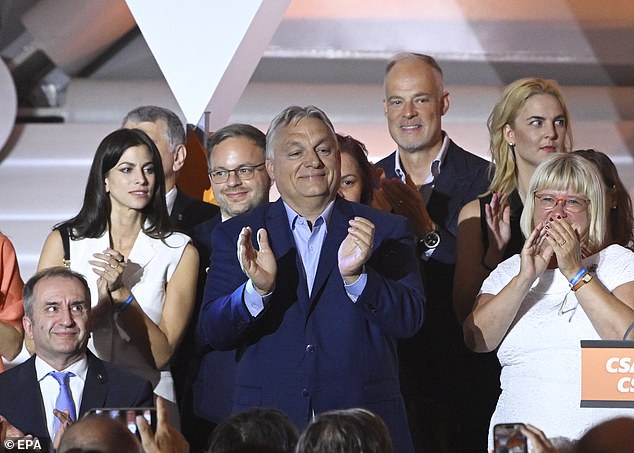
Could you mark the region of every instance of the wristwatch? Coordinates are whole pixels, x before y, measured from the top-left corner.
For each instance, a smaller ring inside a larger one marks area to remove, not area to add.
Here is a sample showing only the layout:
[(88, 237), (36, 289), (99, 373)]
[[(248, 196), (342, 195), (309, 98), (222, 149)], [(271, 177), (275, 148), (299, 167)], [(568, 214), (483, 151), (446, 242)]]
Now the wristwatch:
[(432, 230), (424, 235), (424, 236), (418, 239), (416, 244), (419, 254), (425, 253), (427, 251), (435, 249), (440, 243), (441, 239), (439, 234), (437, 230)]

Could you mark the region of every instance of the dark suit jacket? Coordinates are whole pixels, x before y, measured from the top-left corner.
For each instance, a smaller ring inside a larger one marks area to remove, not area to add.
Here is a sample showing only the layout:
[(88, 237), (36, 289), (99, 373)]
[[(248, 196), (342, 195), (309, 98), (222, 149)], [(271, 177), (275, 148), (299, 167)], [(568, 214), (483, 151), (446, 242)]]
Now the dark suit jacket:
[[(396, 339), (412, 335), (419, 329), (423, 320), (423, 296), (411, 232), (406, 219), (338, 198), (335, 202), (321, 254), (311, 297), (309, 297), (301, 259), (298, 254), (282, 201), (266, 204), (217, 226), (214, 232), (212, 266), (208, 276), (199, 327), (204, 341), (216, 349), (235, 350), (238, 362), (233, 407), (234, 413), (256, 406), (278, 407), (301, 429), (312, 415), (337, 408), (364, 407), (380, 415), (388, 426), (397, 451), (407, 453), (413, 451), (399, 385)], [(254, 232), (265, 227), (278, 265), (276, 287), (264, 311), (256, 319), (251, 316), (243, 302), (243, 294), (246, 277), (240, 268), (236, 254), (236, 240), (243, 225), (250, 225)], [(367, 285), (355, 304), (348, 298), (338, 269), (337, 256), (338, 248), (347, 234), (348, 222), (357, 215), (373, 221), (376, 228), (372, 256), (366, 264)]]
[[(91, 353), (87, 351), (88, 367), (78, 418), (82, 416), (89, 410), (93, 408), (118, 407), (153, 407), (153, 394), (150, 382), (127, 372), (109, 363), (100, 360)], [(0, 375), (0, 413), (12, 424), (26, 434), (31, 434), (36, 437), (44, 444), (48, 445), (50, 441), (46, 423), (46, 419), (42, 397), (37, 379), (35, 367), (35, 355), (25, 362), (5, 372)]]
[[(423, 276), (425, 293), (427, 297), (427, 319), (419, 335), (401, 343), (400, 355), (402, 367), (407, 376), (413, 374), (412, 379), (422, 379), (433, 387), (419, 385), (422, 391), (427, 391), (436, 396), (440, 396), (437, 391), (439, 387), (451, 391), (449, 383), (446, 378), (447, 354), (455, 354), (455, 350), (465, 350), (462, 332), (453, 312), (452, 295), (456, 250), (457, 221), (461, 208), (487, 190), (489, 182), (488, 176), (489, 162), (466, 151), (451, 140), (427, 206), (428, 214), (439, 226), (441, 242), (428, 260), (421, 260), (421, 272)], [(388, 178), (397, 177), (395, 169), (395, 152), (376, 164), (384, 170)]]
[[(440, 408), (452, 417), (467, 417), (474, 398), (479, 398), (496, 403), (495, 388), (492, 396), (482, 396), (482, 387), (472, 388), (472, 384), (477, 386), (478, 371), (470, 369), (464, 362), (473, 356), (464, 344), (462, 329), (455, 316), (452, 303), (456, 250), (457, 222), (460, 211), (465, 204), (475, 199), (488, 189), (490, 162), (466, 151), (451, 140), (427, 206), (430, 217), (439, 225), (440, 243), (429, 258), (420, 262), (424, 289), (427, 301), (425, 324), (415, 336), (399, 342), (399, 356), (401, 368), (401, 383), (404, 396), (420, 412), (436, 411)], [(376, 164), (384, 170), (387, 177), (395, 178), (395, 152)], [(486, 409), (486, 415), (470, 417), (475, 418), (481, 417), (487, 426), (491, 413)], [(413, 425), (421, 425), (420, 420), (412, 420)], [(413, 413), (414, 408), (410, 407), (410, 417), (416, 417)]]
[(195, 226), (219, 214), (219, 210), (218, 206), (193, 198), (177, 188), (177, 195), (170, 216), (170, 220), (174, 228), (187, 234), (191, 232)]
[[(207, 266), (208, 256), (204, 252), (204, 248), (198, 242), (193, 232), (196, 226), (219, 215), (220, 210), (218, 206), (191, 197), (177, 187), (177, 193), (170, 217), (170, 221), (173, 228), (190, 236), (199, 252), (199, 275), (198, 279), (196, 305), (194, 313), (198, 313), (204, 287), (205, 277), (204, 273)], [(189, 323), (184, 336), (171, 361), (172, 373), (175, 383), (177, 398), (182, 414), (191, 409), (186, 406), (186, 399), (191, 397), (191, 382), (197, 370), (194, 352), (194, 331), (196, 323), (194, 314)]]
[[(225, 351), (215, 350), (206, 346), (198, 334), (198, 350), (196, 368), (196, 378), (193, 384), (193, 409), (195, 414), (217, 424), (230, 416), (233, 402), (233, 389), (235, 384), (236, 364), (236, 351)], [(214, 230), (221, 222), (220, 214), (200, 224), (194, 228), (192, 235), (198, 247), (202, 260), (203, 256), (210, 257), (212, 253), (212, 235)], [(211, 266), (208, 258), (204, 268)]]

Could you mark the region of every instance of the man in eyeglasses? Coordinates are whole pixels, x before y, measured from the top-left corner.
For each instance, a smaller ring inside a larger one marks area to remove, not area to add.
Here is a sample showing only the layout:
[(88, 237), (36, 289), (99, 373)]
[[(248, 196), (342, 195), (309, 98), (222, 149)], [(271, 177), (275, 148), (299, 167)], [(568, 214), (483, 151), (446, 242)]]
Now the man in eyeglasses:
[(209, 156), (208, 157), (209, 173), (214, 196), (220, 207), (222, 222), (245, 212), (269, 200), (270, 179), (265, 167), (265, 136), (259, 129), (247, 124), (233, 124), (224, 127), (212, 135), (208, 143)]
[[(216, 131), (208, 140), (208, 169), (214, 197), (220, 208), (220, 214), (195, 227), (193, 234), (202, 258), (208, 267), (212, 249), (212, 233), (218, 224), (248, 211), (261, 204), (268, 202), (271, 180), (265, 168), (265, 134), (253, 126), (246, 124), (230, 124)], [(199, 370), (193, 385), (193, 410), (195, 415), (204, 419), (192, 418), (188, 419), (187, 427), (183, 422), (183, 429), (194, 451), (199, 447), (204, 447), (212, 426), (219, 423), (231, 414), (233, 388), (235, 384), (235, 352), (219, 351), (208, 349), (199, 352), (200, 363)], [(211, 426), (203, 420), (211, 422)]]

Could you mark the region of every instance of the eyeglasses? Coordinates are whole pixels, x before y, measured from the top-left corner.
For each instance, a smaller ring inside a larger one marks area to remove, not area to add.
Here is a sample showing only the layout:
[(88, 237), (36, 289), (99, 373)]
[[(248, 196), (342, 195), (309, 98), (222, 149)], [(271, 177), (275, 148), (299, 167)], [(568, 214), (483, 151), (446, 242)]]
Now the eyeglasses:
[(555, 208), (557, 204), (561, 203), (562, 207), (566, 212), (573, 213), (578, 213), (583, 211), (590, 202), (591, 201), (583, 197), (563, 197), (565, 198), (556, 197), (551, 194), (539, 194), (535, 193), (534, 196), (538, 200), (537, 205), (544, 210), (549, 211)]
[(231, 174), (233, 173), (241, 180), (249, 180), (253, 178), (256, 170), (260, 167), (264, 166), (265, 162), (255, 165), (246, 165), (238, 167), (234, 169), (228, 170), (218, 170), (209, 172), (210, 177), (212, 181), (217, 184), (221, 184), (227, 182)]

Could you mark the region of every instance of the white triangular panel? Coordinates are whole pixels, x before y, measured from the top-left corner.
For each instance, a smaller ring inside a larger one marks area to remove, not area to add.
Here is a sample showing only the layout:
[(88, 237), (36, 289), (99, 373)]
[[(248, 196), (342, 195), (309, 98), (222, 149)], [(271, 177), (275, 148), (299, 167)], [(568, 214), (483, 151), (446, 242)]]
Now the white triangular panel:
[(200, 0), (181, 0), (177, 2), (170, 0), (126, 0), (129, 7), (181, 109), (188, 123), (197, 124), (206, 110), (211, 112), (210, 125), (212, 130), (224, 125), (231, 114), (269, 42), (276, 30), (291, 0), (248, 0), (232, 1)]

